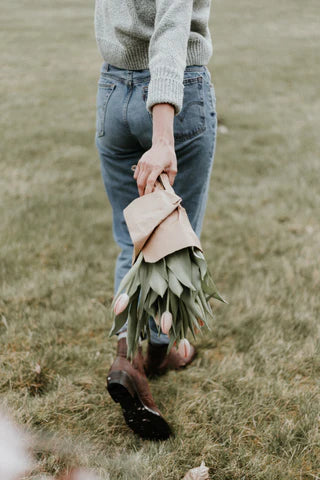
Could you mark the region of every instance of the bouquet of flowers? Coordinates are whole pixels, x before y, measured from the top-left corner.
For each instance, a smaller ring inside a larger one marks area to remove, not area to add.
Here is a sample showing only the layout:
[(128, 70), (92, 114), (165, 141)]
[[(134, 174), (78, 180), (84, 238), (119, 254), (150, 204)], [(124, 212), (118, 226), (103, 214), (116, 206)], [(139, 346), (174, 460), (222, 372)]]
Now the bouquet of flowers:
[(159, 331), (169, 335), (170, 341), (168, 351), (176, 344), (181, 355), (186, 357), (189, 353), (190, 345), (186, 337), (189, 330), (194, 337), (203, 326), (210, 329), (209, 322), (213, 315), (209, 300), (212, 297), (226, 303), (216, 288), (209, 270), (198, 238), (192, 229), (184, 208), (180, 204), (181, 198), (176, 195), (170, 185), (166, 174), (161, 174), (154, 191), (133, 201), (124, 211), (126, 221), (134, 246), (132, 266), (121, 282), (111, 305), (114, 316), (113, 323), (109, 336), (115, 335), (128, 319), (127, 337), (128, 359), (133, 357), (140, 338), (149, 337), (149, 316), (153, 317)]

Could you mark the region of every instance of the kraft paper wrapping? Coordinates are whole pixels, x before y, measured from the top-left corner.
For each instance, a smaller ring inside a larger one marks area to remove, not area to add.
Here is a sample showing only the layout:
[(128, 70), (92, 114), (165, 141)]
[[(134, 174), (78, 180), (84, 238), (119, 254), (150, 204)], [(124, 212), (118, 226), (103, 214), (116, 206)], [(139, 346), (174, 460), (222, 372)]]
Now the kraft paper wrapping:
[(152, 193), (139, 197), (131, 202), (123, 211), (125, 220), (134, 246), (132, 260), (133, 265), (141, 250), (145, 261), (149, 263), (153, 263), (174, 252), (181, 249), (192, 246), (196, 246), (203, 252), (200, 241), (192, 228), (185, 209), (181, 205), (182, 200), (174, 191), (169, 182), (167, 175), (163, 173), (160, 176), (160, 181), (157, 181), (154, 191)]

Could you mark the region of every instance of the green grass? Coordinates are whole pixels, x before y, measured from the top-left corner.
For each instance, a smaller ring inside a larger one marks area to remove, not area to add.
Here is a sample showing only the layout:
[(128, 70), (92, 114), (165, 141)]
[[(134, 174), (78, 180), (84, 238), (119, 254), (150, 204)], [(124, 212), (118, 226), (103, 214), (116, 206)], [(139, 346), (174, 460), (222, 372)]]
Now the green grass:
[[(66, 442), (65, 452), (57, 447), (38, 452), (38, 472), (57, 473), (75, 463), (95, 469), (109, 479), (179, 479), (203, 459), (210, 468), (210, 478), (217, 480), (313, 480), (320, 477), (320, 327), (320, 262), (319, 117), (320, 33), (317, 20), (318, 2), (293, 0), (261, 2), (226, 0), (213, 1), (212, 18), (213, 55), (209, 65), (216, 91), (218, 119), (229, 131), (219, 134), (202, 242), (218, 288), (231, 301), (227, 307), (216, 302), (216, 322), (210, 334), (198, 340), (199, 356), (194, 365), (184, 372), (173, 372), (149, 383), (159, 407), (174, 429), (177, 436), (161, 445), (139, 440), (127, 429), (119, 409), (105, 392), (105, 375), (114, 357), (115, 339), (107, 339), (111, 320), (105, 313), (112, 297), (114, 260), (118, 250), (111, 236), (111, 210), (101, 180), (98, 156), (94, 143), (96, 86), (101, 62), (94, 38), (92, 2), (12, 1), (2, 5), (1, 131), (0, 198), (1, 217), (0, 302), (0, 340), (1, 366), (0, 389), (1, 401), (17, 419), (32, 430), (50, 433)], [(35, 371), (37, 362), (42, 367), (40, 376)]]

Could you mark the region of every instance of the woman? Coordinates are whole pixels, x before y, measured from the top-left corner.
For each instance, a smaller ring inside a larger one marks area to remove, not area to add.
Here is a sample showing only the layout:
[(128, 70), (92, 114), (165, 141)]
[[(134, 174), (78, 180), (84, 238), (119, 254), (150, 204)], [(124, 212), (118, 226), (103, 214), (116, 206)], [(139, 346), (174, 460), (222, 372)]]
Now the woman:
[[(96, 0), (95, 13), (95, 32), (97, 44), (103, 60), (98, 85), (97, 100), (96, 145), (100, 156), (102, 177), (113, 212), (113, 237), (122, 250), (116, 260), (114, 290), (116, 292), (120, 282), (131, 266), (133, 245), (123, 216), (123, 209), (136, 197), (152, 192), (156, 179), (161, 172), (167, 172), (170, 183), (181, 198), (193, 228), (199, 237), (205, 211), (216, 142), (216, 128), (215, 95), (210, 73), (206, 66), (212, 54), (212, 43), (208, 25), (211, 0)], [(118, 333), (117, 356), (109, 370), (107, 388), (114, 401), (120, 402), (127, 425), (143, 438), (166, 439), (171, 433), (171, 429), (154, 402), (147, 381), (147, 376), (163, 373), (171, 368), (178, 369), (190, 363), (196, 354), (193, 346), (186, 361), (173, 349), (166, 355), (168, 336), (162, 333), (158, 336), (154, 321), (150, 318), (151, 336), (145, 359), (142, 354), (141, 348), (131, 363), (126, 358), (126, 324)], [(133, 165), (137, 165), (133, 175)]]

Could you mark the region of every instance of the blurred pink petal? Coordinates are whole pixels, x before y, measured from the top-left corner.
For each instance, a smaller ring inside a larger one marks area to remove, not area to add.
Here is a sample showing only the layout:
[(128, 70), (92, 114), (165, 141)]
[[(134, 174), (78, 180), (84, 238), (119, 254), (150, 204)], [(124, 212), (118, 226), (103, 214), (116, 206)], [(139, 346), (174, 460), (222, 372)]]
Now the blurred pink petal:
[(28, 442), (28, 438), (24, 431), (17, 426), (7, 417), (0, 411), (0, 480), (17, 480), (20, 478), (32, 468), (33, 464), (32, 459), (27, 450)]
[(166, 311), (162, 314), (161, 319), (161, 329), (164, 334), (168, 334), (170, 329), (172, 325), (172, 314), (168, 311)]
[(201, 465), (188, 471), (186, 475), (184, 476), (182, 480), (208, 480), (209, 476), (208, 471), (209, 471), (208, 467), (206, 467), (204, 462), (202, 461)]
[(99, 479), (94, 473), (89, 470), (84, 469), (80, 468), (74, 468), (68, 474), (64, 474), (63, 476), (58, 478), (57, 480), (99, 480)]
[(120, 295), (116, 301), (114, 307), (114, 312), (117, 316), (118, 315), (124, 311), (127, 306), (129, 302), (129, 296), (125, 293), (124, 293)]
[(185, 338), (181, 340), (178, 347), (178, 352), (183, 358), (187, 358), (189, 356), (191, 349), (189, 341)]

